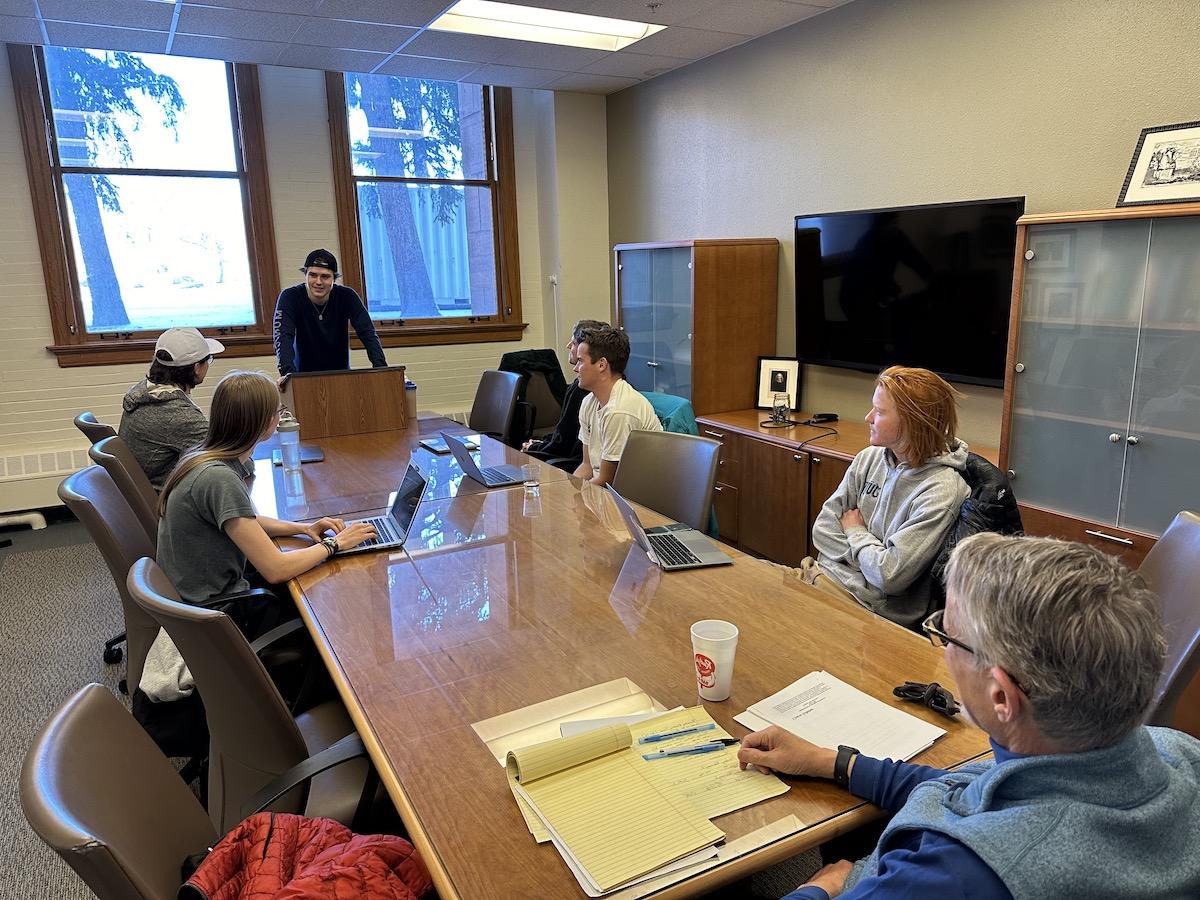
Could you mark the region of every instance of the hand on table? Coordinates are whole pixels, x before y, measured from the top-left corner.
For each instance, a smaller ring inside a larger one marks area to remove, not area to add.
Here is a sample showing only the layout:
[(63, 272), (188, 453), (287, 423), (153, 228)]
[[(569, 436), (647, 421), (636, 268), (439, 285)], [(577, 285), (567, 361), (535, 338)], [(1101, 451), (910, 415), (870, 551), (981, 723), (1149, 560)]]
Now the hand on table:
[(750, 765), (767, 774), (777, 772), (785, 774), (827, 778), (832, 778), (837, 751), (818, 746), (776, 726), (773, 725), (744, 737), (738, 753), (739, 768), (744, 770)]
[(852, 508), (843, 513), (840, 519), (841, 528), (844, 532), (853, 527), (865, 527), (865, 521), (860, 510), (856, 508)]
[(823, 867), (807, 882), (799, 887), (815, 886), (825, 890), (831, 899), (838, 897), (844, 888), (845, 882), (853, 867), (852, 863), (847, 860), (840, 860)]
[(282, 393), (290, 376), (288, 375), (281, 375), (277, 380), (277, 387)]
[(331, 531), (336, 534), (344, 530), (346, 526), (343, 519), (332, 517), (324, 517), (314, 522), (305, 526), (302, 533), (308, 536), (315, 542), (320, 542), (327, 531)]
[(524, 442), (520, 448), (522, 452), (526, 452), (532, 447), (535, 442), (533, 439), (531, 439)]

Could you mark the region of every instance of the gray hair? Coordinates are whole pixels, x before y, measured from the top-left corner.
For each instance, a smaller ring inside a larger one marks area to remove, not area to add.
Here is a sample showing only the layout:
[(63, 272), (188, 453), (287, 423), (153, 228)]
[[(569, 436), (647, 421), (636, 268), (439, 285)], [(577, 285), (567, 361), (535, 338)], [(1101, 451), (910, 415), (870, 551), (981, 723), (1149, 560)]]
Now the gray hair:
[(1159, 602), (1142, 577), (1096, 548), (1049, 538), (1009, 537), (985, 532), (968, 538), (957, 545), (946, 570), (947, 590), (955, 595), (958, 613), (955, 636), (974, 649), (977, 668), (1000, 666), (1028, 692), (1034, 722), (1046, 737), (1075, 752), (1116, 744), (1143, 721), (1167, 656)]

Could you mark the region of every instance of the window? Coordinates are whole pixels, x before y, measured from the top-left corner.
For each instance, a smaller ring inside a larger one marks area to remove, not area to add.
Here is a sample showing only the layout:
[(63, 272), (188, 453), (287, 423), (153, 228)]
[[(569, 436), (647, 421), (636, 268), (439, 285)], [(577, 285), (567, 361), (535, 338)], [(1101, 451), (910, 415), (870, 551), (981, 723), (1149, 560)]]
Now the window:
[[(176, 325), (190, 325), (220, 336), (234, 352), (261, 352), (270, 334), (270, 309), (278, 289), (274, 280), (273, 235), (265, 244), (255, 236), (270, 232), (263, 171), (250, 178), (240, 134), (261, 137), (254, 70), (216, 61), (136, 53), (52, 47), (10, 47), (10, 56), (27, 144), (39, 234), (60, 365), (146, 360), (158, 332)], [(253, 122), (238, 121), (248, 103)]]
[(511, 92), (474, 85), (381, 75), (329, 74), (327, 84), (333, 129), (343, 279), (362, 293), (384, 344), (446, 343), (470, 340), (518, 340), (522, 331), (517, 266), (511, 140)]

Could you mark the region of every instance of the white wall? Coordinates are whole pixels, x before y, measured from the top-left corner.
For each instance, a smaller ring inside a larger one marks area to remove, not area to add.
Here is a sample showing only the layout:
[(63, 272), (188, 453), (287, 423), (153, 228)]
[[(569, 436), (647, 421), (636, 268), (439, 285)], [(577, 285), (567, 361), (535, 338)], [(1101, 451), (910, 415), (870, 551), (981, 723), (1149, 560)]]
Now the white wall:
[[(54, 489), (62, 475), (85, 463), (86, 442), (70, 422), (78, 411), (91, 408), (103, 422), (117, 423), (124, 391), (145, 373), (143, 364), (63, 369), (46, 349), (52, 335), (9, 67), (0, 63), (0, 202), (5, 213), (0, 222), (5, 287), (0, 295), (0, 512), (55, 504)], [(329, 144), (318, 124), (325, 102), (323, 73), (275, 67), (259, 69), (279, 268), (283, 286), (299, 281), (298, 268), (308, 250), (321, 246), (338, 251)], [(553, 192), (559, 185), (538, 172), (540, 167), (554, 169), (553, 154), (559, 150), (552, 137), (539, 160), (538, 104), (539, 92), (514, 91), (514, 124), (522, 310), (528, 326), (523, 341), (385, 349), (391, 363), (407, 365), (409, 377), (417, 383), (420, 410), (453, 411), (469, 408), (481, 371), (495, 366), (504, 351), (546, 346), (555, 337), (543, 330), (543, 311), (548, 303), (549, 283), (542, 266), (538, 183)], [(607, 197), (603, 99), (583, 97), (575, 118), (598, 149), (585, 160), (570, 160), (565, 169), (586, 182), (591, 196)], [(195, 391), (198, 402), (206, 409), (219, 376), (236, 367), (275, 371), (271, 356), (215, 361), (207, 381)], [(590, 210), (601, 232), (596, 270), (604, 276), (602, 283), (590, 272), (591, 291), (604, 302), (588, 315), (607, 310), (607, 208)], [(368, 366), (364, 351), (353, 352), (351, 366)], [(29, 472), (46, 472), (43, 478), (30, 478)]]
[[(1200, 90), (1194, 71), (1200, 36), (1200, 3), (1147, 0), (859, 0), (610, 97), (608, 118), (611, 242), (774, 235), (781, 243), (777, 345), (780, 354), (794, 354), (794, 291), (792, 218), (798, 214), (1025, 194), (1030, 213), (1113, 207), (1142, 127), (1200, 119)], [(805, 408), (861, 416), (867, 408), (872, 377), (848, 371), (806, 367)], [(965, 386), (970, 398), (962, 407), (962, 434), (970, 441), (995, 445), (999, 440), (1000, 391)]]

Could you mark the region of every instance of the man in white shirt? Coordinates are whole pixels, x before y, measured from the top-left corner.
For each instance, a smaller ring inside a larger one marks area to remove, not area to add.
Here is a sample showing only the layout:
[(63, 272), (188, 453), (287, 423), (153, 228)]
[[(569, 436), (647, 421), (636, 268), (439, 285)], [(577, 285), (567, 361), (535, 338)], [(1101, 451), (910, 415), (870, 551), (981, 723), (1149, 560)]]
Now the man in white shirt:
[(574, 474), (599, 486), (611, 483), (615, 475), (630, 432), (634, 430), (661, 431), (662, 427), (648, 400), (623, 378), (630, 353), (629, 340), (623, 331), (610, 327), (585, 332), (578, 345), (575, 369), (581, 388), (592, 392), (583, 400), (579, 415), (580, 425), (579, 438), (582, 444), (582, 462)]

